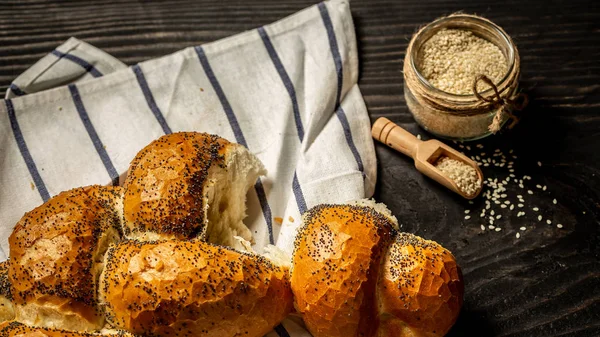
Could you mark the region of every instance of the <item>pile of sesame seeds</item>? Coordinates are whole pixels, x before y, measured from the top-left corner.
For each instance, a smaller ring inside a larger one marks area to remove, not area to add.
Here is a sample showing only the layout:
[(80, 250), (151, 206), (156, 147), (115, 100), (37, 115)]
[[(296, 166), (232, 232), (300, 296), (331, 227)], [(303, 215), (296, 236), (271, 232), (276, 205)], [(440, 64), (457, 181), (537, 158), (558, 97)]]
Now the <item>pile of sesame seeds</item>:
[[(477, 210), (466, 209), (464, 219), (480, 223), (481, 231), (488, 231), (499, 232), (503, 230), (503, 226), (507, 223), (507, 218), (513, 217), (522, 218), (531, 224), (519, 226), (519, 230), (514, 234), (518, 240), (527, 230), (539, 225), (551, 225), (555, 222), (558, 229), (563, 228), (562, 224), (552, 220), (552, 207), (558, 204), (557, 198), (553, 198), (545, 185), (534, 182), (530, 175), (521, 175), (517, 170), (516, 162), (518, 158), (514, 151), (510, 150), (506, 153), (499, 149), (487, 151), (481, 143), (473, 146), (458, 144), (459, 148), (463, 151), (483, 169), (494, 168), (494, 177), (486, 177), (483, 182), (485, 188), (481, 196), (483, 200), (482, 206)], [(541, 204), (536, 204), (530, 201), (533, 195), (543, 194), (548, 199), (552, 198), (552, 206), (543, 208)], [(538, 161), (537, 165), (542, 168), (542, 163)], [(474, 205), (474, 201), (469, 201), (469, 205)]]
[(465, 194), (470, 196), (476, 193), (480, 188), (482, 183), (475, 169), (469, 165), (461, 161), (449, 158), (450, 157), (442, 156), (435, 162), (435, 167), (441, 171), (445, 175), (455, 182), (459, 189)]
[[(508, 70), (507, 61), (499, 47), (487, 40), (476, 35), (471, 31), (459, 29), (441, 29), (422, 45), (419, 69), (424, 76), (434, 87), (453, 94), (472, 94), (474, 78), (483, 73), (495, 83), (499, 83)], [(477, 86), (480, 92), (488, 88)]]

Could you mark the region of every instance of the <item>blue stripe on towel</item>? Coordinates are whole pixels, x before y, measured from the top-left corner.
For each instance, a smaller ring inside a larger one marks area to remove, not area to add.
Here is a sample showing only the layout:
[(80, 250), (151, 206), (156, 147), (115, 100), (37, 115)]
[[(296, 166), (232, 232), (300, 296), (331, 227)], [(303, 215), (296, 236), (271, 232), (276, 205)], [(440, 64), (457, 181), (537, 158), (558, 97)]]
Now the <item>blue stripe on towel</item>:
[[(232, 129), (237, 142), (247, 148), (248, 146), (238, 122), (237, 118), (234, 113), (211, 67), (202, 47), (198, 46), (195, 50), (206, 75), (211, 83), (214, 90), (218, 97)], [(272, 224), (272, 214), (260, 177), (255, 184), (256, 193), (259, 200), (268, 229), (270, 244), (274, 243)]]
[(162, 128), (165, 134), (171, 134), (172, 132), (165, 118), (160, 109), (157, 105), (143, 73), (143, 72), (139, 65), (134, 65), (132, 68), (133, 72), (134, 72), (140, 87), (143, 93), (147, 103), (150, 109), (154, 115), (158, 122)]
[(79, 65), (83, 68), (93, 76), (96, 77), (100, 77), (104, 75), (99, 71), (93, 65), (82, 59), (81, 58), (71, 54), (66, 54), (61, 52), (57, 50), (53, 50), (52, 53), (53, 54), (58, 57), (67, 59)]
[(275, 332), (281, 337), (290, 337), (289, 333), (287, 331), (284, 327), (283, 324), (278, 324), (274, 329)]
[(81, 119), (95, 148), (103, 163), (109, 175), (114, 186), (119, 186), (119, 175), (116, 170), (93, 125), (85, 108), (78, 90), (74, 84), (70, 84), (69, 87), (74, 104)]
[(27, 94), (16, 85), (13, 83), (11, 83), (9, 87), (10, 90), (17, 96), (23, 96)]
[(293, 182), (292, 187), (298, 206), (300, 214), (302, 214), (307, 211), (307, 207), (305, 199), (299, 182), (298, 179), (296, 172), (294, 172)]
[[(268, 35), (263, 27), (259, 27), (258, 32), (261, 37), (269, 55), (291, 99), (292, 107), (298, 135), (300, 142), (302, 143), (304, 136), (304, 131), (295, 90), (294, 86), (273, 45)], [(299, 209), (301, 215), (307, 210), (305, 199), (296, 173), (296, 172), (294, 172), (293, 183), (293, 190)]]
[(340, 104), (343, 81), (343, 65), (332, 22), (325, 4), (323, 2), (318, 5), (320, 13), (328, 35), (330, 48), (336, 68), (337, 76), (337, 89), (335, 109), (336, 109), (336, 114), (342, 125), (347, 143), (357, 163), (358, 168), (365, 177), (364, 166), (362, 160), (353, 140), (350, 126), (347, 117)]
[(40, 175), (36, 165), (29, 151), (17, 120), (14, 108), (11, 100), (7, 99), (5, 102), (14, 137), (17, 143), (19, 149), (37, 189), (40, 194), (43, 201), (46, 202), (50, 197), (46, 187)]
[(304, 130), (299, 109), (295, 90), (293, 84), (282, 63), (264, 28), (260, 27), (258, 31), (261, 37), (271, 59), (291, 99), (294, 117), (296, 125), (297, 132), (300, 140), (302, 142), (304, 135)]

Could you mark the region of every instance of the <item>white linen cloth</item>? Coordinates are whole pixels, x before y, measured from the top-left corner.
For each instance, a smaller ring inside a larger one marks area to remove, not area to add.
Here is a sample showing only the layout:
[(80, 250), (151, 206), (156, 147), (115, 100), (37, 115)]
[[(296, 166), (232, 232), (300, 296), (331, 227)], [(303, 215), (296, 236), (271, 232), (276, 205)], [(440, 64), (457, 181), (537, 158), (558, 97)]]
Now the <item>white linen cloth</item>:
[[(8, 238), (16, 222), (27, 212), (61, 191), (92, 184), (118, 184), (136, 153), (150, 142), (166, 133), (191, 130), (216, 134), (244, 145), (264, 163), (268, 171), (248, 193), (248, 216), (245, 222), (252, 229), (259, 252), (267, 243), (274, 243), (290, 254), (301, 213), (316, 204), (342, 202), (372, 196), (376, 179), (376, 161), (367, 111), (357, 84), (358, 64), (355, 32), (348, 3), (344, 1), (329, 1), (308, 8), (270, 25), (197, 47), (190, 47), (170, 55), (129, 67), (111, 56), (73, 37), (13, 81), (0, 108), (0, 248), (8, 255)], [(304, 336), (305, 332), (296, 321), (288, 319), (276, 330), (279, 335)]]

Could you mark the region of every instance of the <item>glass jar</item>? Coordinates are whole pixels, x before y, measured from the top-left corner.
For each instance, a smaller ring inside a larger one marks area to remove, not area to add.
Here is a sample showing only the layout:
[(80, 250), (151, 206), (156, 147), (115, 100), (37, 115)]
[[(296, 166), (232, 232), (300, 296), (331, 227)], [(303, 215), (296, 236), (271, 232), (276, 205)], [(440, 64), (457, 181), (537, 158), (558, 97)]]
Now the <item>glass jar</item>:
[[(426, 130), (438, 137), (454, 140), (465, 141), (480, 139), (498, 131), (512, 115), (512, 105), (507, 103), (517, 95), (520, 67), (520, 61), (517, 49), (513, 41), (500, 27), (488, 20), (477, 16), (464, 14), (457, 14), (439, 19), (425, 26), (414, 35), (408, 47), (404, 63), (404, 93), (407, 105), (416, 121)], [(441, 29), (458, 29), (470, 31), (475, 35), (496, 45), (503, 54), (507, 62), (507, 72), (500, 82), (495, 84), (497, 92), (491, 87), (478, 93), (479, 97), (474, 94), (455, 94), (443, 91), (433, 86), (420, 72), (419, 67), (422, 47), (425, 42)]]

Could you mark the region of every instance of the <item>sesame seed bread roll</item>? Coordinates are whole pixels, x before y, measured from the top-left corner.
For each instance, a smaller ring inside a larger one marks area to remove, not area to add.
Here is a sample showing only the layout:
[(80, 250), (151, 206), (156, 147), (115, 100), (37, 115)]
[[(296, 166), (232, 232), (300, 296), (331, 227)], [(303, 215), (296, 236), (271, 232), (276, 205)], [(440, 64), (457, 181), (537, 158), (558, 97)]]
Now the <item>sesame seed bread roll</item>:
[(27, 326), (27, 325), (15, 321), (11, 322), (7, 322), (0, 324), (0, 337), (80, 337), (103, 336), (135, 337), (131, 334), (123, 331), (117, 331), (102, 333), (92, 333), (66, 330), (49, 328)]
[(391, 243), (396, 225), (392, 218), (373, 210), (374, 202), (362, 202), (361, 205), (319, 205), (306, 212), (303, 216), (303, 224), (296, 238), (291, 275), (291, 285), (295, 300), (295, 308), (301, 314), (306, 325), (311, 334), (316, 337), (334, 337), (371, 336), (375, 333), (377, 316), (377, 306), (375, 297), (377, 278), (386, 247)]
[(5, 260), (7, 261), (0, 262), (0, 323), (3, 322), (13, 320), (15, 316), (14, 308), (12, 302), (12, 295), (10, 287), (10, 282), (8, 278), (8, 274), (9, 260)]
[(89, 186), (62, 192), (35, 209), (25, 214), (16, 225), (9, 239), (10, 251), (9, 279), (17, 321), (30, 325), (75, 330), (87, 331), (102, 328), (104, 321), (102, 314), (98, 311), (96, 298), (98, 278), (103, 266), (103, 256), (110, 243), (119, 240), (122, 216), (122, 189), (118, 187)]
[(193, 132), (181, 132), (163, 136), (152, 142), (138, 153), (132, 162), (124, 186), (125, 190), (124, 205), (125, 224), (124, 233), (127, 238), (145, 241), (172, 239), (186, 239), (199, 238), (210, 242), (243, 249), (242, 245), (232, 237), (237, 236), (249, 241), (253, 240), (251, 233), (242, 221), (245, 216), (245, 199), (248, 189), (253, 186), (259, 176), (266, 173), (262, 163), (243, 146), (226, 140), (215, 135)]
[(156, 242), (124, 241), (110, 248), (106, 257), (106, 266), (102, 274), (99, 298), (105, 309), (105, 315), (110, 326), (126, 330), (136, 334), (151, 336), (236, 336), (261, 337), (273, 329), (292, 309), (292, 298), (287, 269), (275, 266), (265, 258), (196, 240), (192, 241), (169, 240)]
[(453, 255), (439, 244), (408, 233), (400, 233), (387, 251), (384, 262), (383, 269), (379, 276), (378, 285), (378, 298), (380, 314), (380, 324), (378, 336), (383, 337), (391, 336), (402, 337), (433, 337), (445, 335), (455, 322), (459, 314), (463, 301), (464, 286), (460, 269)]

